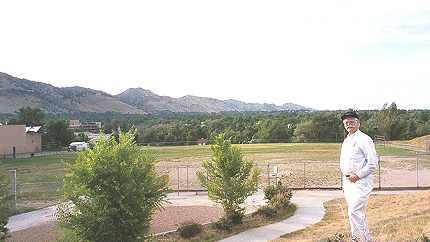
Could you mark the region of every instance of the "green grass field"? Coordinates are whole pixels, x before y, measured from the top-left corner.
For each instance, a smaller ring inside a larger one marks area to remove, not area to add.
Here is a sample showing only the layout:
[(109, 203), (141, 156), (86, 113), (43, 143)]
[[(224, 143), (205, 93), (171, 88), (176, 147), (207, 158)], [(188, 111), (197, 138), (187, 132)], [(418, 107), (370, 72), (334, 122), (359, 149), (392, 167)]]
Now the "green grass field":
[[(276, 163), (280, 161), (339, 161), (341, 144), (325, 143), (282, 143), (280, 144), (251, 144), (241, 145), (245, 160), (251, 160), (259, 164)], [(16, 170), (19, 183), (46, 182), (62, 182), (62, 176), (67, 173), (66, 163), (73, 164), (78, 157), (78, 153), (72, 152), (51, 155), (12, 159), (2, 159), (0, 160), (5, 170)], [(150, 150), (157, 155), (157, 160), (162, 164), (176, 164), (180, 165), (191, 164), (201, 164), (202, 160), (210, 158), (211, 152), (210, 146), (177, 146), (173, 147), (150, 147)], [(397, 148), (377, 146), (377, 152), (381, 154), (414, 154), (415, 152), (409, 150)], [(146, 150), (146, 147), (141, 148)]]
[[(307, 143), (305, 144), (289, 143), (287, 144), (251, 144), (241, 145), (245, 160), (251, 160), (260, 164), (267, 164), (267, 162), (276, 163), (281, 159), (284, 161), (338, 161), (340, 153), (340, 144), (335, 144)], [(72, 152), (43, 156), (38, 156), (26, 158), (6, 159), (0, 160), (5, 170), (17, 170), (17, 179), (19, 183), (50, 182), (61, 182), (63, 175), (68, 174), (66, 163), (73, 164), (78, 157), (78, 153)], [(158, 164), (175, 164), (179, 165), (194, 164), (201, 164), (202, 160), (210, 158), (211, 154), (210, 146), (176, 146), (174, 147), (150, 147), (150, 149), (157, 157)], [(146, 147), (141, 148), (146, 150)]]
[[(19, 183), (47, 182), (60, 182), (63, 180), (61, 176), (65, 175), (67, 173), (66, 164), (67, 163), (73, 164), (76, 160), (79, 154), (76, 153), (71, 152), (67, 153), (60, 153), (52, 155), (41, 156), (37, 156), (26, 158), (8, 159), (4, 159), (0, 160), (3, 165), (5, 170), (17, 170), (17, 179)], [(66, 163), (61, 162), (63, 161)]]

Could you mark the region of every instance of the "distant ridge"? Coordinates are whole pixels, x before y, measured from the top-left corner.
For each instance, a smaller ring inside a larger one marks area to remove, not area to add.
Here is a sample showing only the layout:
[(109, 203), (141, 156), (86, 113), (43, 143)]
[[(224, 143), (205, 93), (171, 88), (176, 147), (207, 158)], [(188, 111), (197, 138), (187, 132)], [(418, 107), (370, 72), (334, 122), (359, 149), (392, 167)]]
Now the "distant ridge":
[(73, 87), (59, 88), (48, 84), (21, 79), (0, 72), (0, 113), (17, 113), (19, 108), (24, 106), (39, 107), (45, 112), (50, 113), (94, 112), (97, 113), (111, 112), (126, 113), (144, 113), (144, 111), (133, 107), (120, 101), (113, 96), (104, 92), (86, 88), (78, 87)]
[(310, 110), (312, 109), (291, 103), (287, 103), (281, 106), (270, 104), (246, 103), (235, 100), (219, 100), (212, 98), (192, 96), (188, 95), (180, 98), (172, 98), (168, 96), (160, 96), (148, 90), (141, 88), (131, 88), (117, 95), (111, 95), (104, 92), (82, 87), (68, 87), (60, 88), (47, 84), (14, 77), (5, 73), (0, 72), (0, 113), (17, 113), (18, 109), (24, 106), (39, 107), (45, 112), (52, 113), (92, 112), (96, 113), (115, 112), (120, 113), (141, 114), (159, 111), (184, 112), (211, 112), (234, 111), (270, 111), (293, 110)]
[(271, 111), (294, 110), (310, 110), (312, 109), (291, 103), (286, 103), (281, 106), (278, 106), (274, 104), (269, 104), (247, 103), (231, 99), (227, 100), (219, 100), (212, 98), (193, 96), (189, 95), (179, 98), (172, 98), (168, 96), (160, 96), (155, 94), (148, 90), (140, 88), (131, 88), (115, 96), (120, 100), (132, 106), (147, 111), (154, 110), (161, 111), (166, 110), (174, 112), (210, 112), (233, 111)]

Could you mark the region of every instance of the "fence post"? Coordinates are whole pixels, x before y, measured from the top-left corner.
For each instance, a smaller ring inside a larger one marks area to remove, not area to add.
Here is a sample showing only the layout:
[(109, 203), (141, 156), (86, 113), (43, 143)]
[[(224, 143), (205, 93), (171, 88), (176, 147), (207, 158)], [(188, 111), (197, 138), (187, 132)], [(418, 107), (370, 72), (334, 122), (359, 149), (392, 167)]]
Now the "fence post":
[(268, 186), (270, 186), (270, 162), (267, 162), (267, 167), (268, 181)]
[(378, 171), (379, 175), (378, 173), (379, 178), (378, 176), (379, 182), (378, 182), (379, 184), (379, 190), (381, 190), (381, 167), (380, 158), (380, 154), (378, 154)]
[(189, 190), (189, 165), (186, 165), (187, 179), (187, 193)]
[(304, 184), (303, 185), (305, 190), (306, 188), (306, 162), (303, 162), (303, 169), (304, 179), (303, 177), (304, 181), (303, 179)]
[(52, 196), (52, 192), (53, 188), (52, 182), (50, 182), (50, 196)]
[[(256, 184), (256, 188), (255, 188), (257, 192), (258, 190), (258, 180), (257, 178)], [(255, 164), (255, 169), (258, 169), (258, 166), (256, 161)]]
[(15, 214), (17, 211), (17, 171), (15, 170), (11, 170), (9, 171), (14, 172), (14, 202)]
[(180, 195), (179, 184), (180, 180), (179, 173), (179, 165), (177, 168), (177, 180), (178, 184), (177, 187), (178, 197)]
[(419, 167), (418, 164), (419, 166), (418, 157), (418, 152), (416, 152), (416, 174), (417, 184), (417, 188), (419, 188), (419, 173), (418, 175), (419, 171)]

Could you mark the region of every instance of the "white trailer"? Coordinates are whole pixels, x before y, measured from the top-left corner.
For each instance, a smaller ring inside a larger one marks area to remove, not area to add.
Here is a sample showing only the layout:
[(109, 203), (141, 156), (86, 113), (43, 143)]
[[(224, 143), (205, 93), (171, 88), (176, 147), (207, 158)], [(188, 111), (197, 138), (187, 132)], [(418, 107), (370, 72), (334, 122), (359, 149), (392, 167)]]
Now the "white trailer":
[(85, 142), (74, 142), (72, 143), (71, 143), (69, 147), (69, 151), (83, 151), (87, 149), (88, 149), (88, 144)]

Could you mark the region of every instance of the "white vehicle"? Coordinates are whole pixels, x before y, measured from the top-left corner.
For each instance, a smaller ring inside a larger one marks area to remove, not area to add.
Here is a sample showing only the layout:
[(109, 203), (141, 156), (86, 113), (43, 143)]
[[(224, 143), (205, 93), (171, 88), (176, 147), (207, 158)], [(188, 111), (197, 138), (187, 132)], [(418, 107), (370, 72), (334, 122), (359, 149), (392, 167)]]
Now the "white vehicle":
[(69, 147), (69, 151), (83, 151), (87, 149), (88, 149), (88, 144), (85, 142), (74, 142), (72, 143), (71, 143)]

